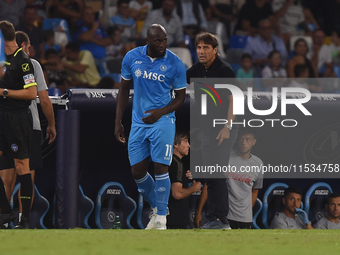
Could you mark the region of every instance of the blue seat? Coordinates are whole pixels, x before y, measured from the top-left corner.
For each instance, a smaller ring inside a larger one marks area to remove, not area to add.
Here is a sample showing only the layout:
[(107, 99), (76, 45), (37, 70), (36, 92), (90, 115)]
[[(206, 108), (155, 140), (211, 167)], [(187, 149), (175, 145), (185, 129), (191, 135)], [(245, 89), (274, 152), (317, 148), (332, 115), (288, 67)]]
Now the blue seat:
[(238, 69), (241, 68), (241, 65), (239, 64), (232, 63), (230, 64), (235, 74), (236, 74)]
[(121, 223), (121, 228), (128, 228), (133, 229), (130, 223), (131, 218), (136, 210), (136, 204), (134, 200), (127, 196), (123, 187), (120, 183), (116, 182), (111, 182), (104, 184), (98, 193), (96, 202), (95, 217), (95, 221), (98, 228), (103, 229), (112, 229), (117, 215), (119, 216)]
[(246, 46), (247, 41), (248, 37), (249, 36), (237, 35), (232, 35), (230, 38), (229, 48), (234, 49), (244, 49)]
[(340, 77), (340, 67), (338, 66), (334, 66), (333, 70), (334, 68), (334, 71), (335, 75), (336, 74), (339, 79)]
[(283, 206), (282, 201), (285, 189), (288, 188), (288, 185), (284, 183), (274, 183), (266, 190), (263, 199), (262, 221), (264, 226), (268, 229), (271, 221), (275, 215), (276, 212), (278, 212), (282, 211)]
[(150, 205), (146, 202), (141, 194), (140, 193), (138, 201), (137, 218), (137, 222), (138, 226), (142, 229), (145, 229), (151, 217), (152, 209)]
[(51, 87), (49, 87), (48, 90), (48, 95), (51, 96), (57, 96), (55, 97), (61, 96), (61, 92), (60, 89)]
[[(34, 186), (35, 190), (35, 194), (33, 203), (29, 218), (30, 226), (35, 229), (47, 229), (43, 223), (44, 219), (44, 218), (50, 207), (48, 200), (41, 195), (38, 190), (35, 184)], [(19, 205), (18, 194), (20, 187), (20, 183), (18, 183), (14, 188), (12, 193), (11, 200), (11, 206), (16, 217), (15, 222), (11, 223), (11, 227), (14, 228), (14, 225), (18, 224), (19, 216)]]
[(85, 195), (81, 186), (79, 185), (80, 196), (79, 199), (79, 207), (78, 222), (78, 226), (81, 226), (79, 227), (84, 228), (91, 229), (91, 228), (88, 223), (88, 220), (94, 208), (94, 204), (92, 200)]
[(262, 201), (258, 198), (257, 199), (254, 206), (253, 207), (253, 225), (255, 229), (261, 229), (257, 224), (256, 222), (257, 218), (259, 215), (263, 207), (263, 205)]
[(328, 194), (333, 193), (332, 189), (329, 184), (328, 184), (324, 182), (319, 182), (312, 185), (307, 192), (305, 196), (305, 211), (309, 217), (309, 219), (312, 223), (313, 224), (315, 223), (323, 217), (327, 217), (327, 212), (325, 208), (325, 206), (327, 202)]

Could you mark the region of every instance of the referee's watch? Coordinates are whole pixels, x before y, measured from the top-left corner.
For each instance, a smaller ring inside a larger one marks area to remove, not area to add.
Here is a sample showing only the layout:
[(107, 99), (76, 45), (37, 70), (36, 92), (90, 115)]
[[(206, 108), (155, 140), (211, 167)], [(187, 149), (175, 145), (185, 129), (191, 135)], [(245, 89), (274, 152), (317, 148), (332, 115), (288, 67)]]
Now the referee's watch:
[(226, 126), (229, 130), (230, 132), (232, 130), (232, 126), (227, 124), (225, 124), (225, 128)]
[(8, 95), (8, 90), (5, 88), (3, 91), (3, 98), (6, 98)]

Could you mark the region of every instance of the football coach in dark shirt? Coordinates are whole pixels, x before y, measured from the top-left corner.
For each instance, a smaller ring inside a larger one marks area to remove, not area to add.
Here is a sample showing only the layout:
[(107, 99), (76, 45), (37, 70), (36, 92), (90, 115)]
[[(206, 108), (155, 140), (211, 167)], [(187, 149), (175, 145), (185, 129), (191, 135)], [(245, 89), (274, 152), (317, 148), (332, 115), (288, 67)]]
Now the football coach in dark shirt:
[[(203, 162), (205, 166), (213, 165), (228, 166), (230, 153), (237, 135), (237, 129), (229, 124), (235, 117), (233, 114), (233, 96), (229, 90), (224, 90), (221, 96), (223, 103), (223, 112), (226, 112), (224, 117), (229, 121), (222, 129), (220, 125), (214, 128), (207, 126), (207, 123), (211, 124), (211, 122), (201, 120), (202, 134), (201, 150), (202, 154)], [(231, 229), (226, 217), (228, 213), (228, 188), (225, 179), (221, 174), (220, 178), (207, 179), (203, 189), (198, 208), (197, 207), (195, 223), (198, 228), (202, 222), (201, 211), (206, 201), (208, 201), (207, 214), (207, 223), (203, 225), (202, 229)], [(187, 70), (187, 83), (190, 84), (190, 78), (235, 78), (235, 74), (229, 64), (221, 60), (218, 54), (218, 42), (214, 35), (207, 33), (203, 33), (196, 38), (196, 50), (199, 61)], [(196, 94), (196, 103), (199, 96)]]

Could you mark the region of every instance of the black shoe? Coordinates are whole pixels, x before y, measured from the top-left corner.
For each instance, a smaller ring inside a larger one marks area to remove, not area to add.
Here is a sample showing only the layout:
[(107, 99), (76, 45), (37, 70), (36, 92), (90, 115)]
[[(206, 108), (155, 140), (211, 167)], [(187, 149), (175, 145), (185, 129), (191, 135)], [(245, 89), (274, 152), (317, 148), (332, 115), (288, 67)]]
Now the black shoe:
[(6, 223), (9, 223), (15, 220), (15, 215), (13, 213), (5, 214), (4, 213), (0, 213), (0, 226), (1, 226)]
[(13, 228), (16, 229), (30, 229), (30, 225), (29, 224), (28, 218), (27, 218), (23, 216), (21, 216), (21, 221)]

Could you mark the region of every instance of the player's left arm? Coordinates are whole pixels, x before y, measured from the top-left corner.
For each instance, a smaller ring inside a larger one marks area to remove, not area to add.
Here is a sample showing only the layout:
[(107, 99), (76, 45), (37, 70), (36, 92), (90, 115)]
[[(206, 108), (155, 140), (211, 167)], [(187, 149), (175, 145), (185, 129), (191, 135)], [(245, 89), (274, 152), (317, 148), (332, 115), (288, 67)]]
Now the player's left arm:
[(255, 204), (258, 196), (258, 189), (252, 189), (252, 206), (253, 208)]

